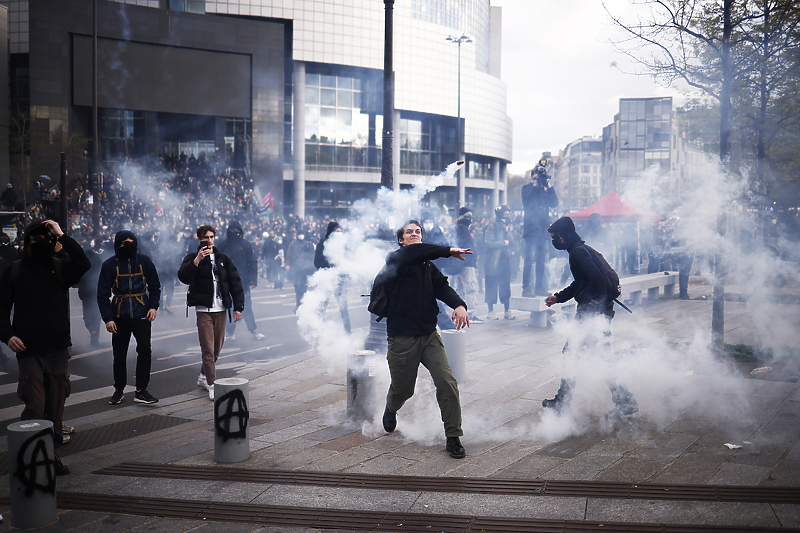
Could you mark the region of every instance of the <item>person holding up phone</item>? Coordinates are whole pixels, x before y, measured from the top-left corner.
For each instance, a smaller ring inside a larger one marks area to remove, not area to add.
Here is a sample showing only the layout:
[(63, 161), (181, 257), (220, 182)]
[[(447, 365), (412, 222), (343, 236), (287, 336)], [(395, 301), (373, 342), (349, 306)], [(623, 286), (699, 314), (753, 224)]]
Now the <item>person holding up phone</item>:
[(209, 399), (214, 400), (215, 364), (218, 359), (225, 337), (226, 316), (231, 321), (231, 308), (233, 308), (233, 320), (238, 322), (241, 318), (245, 300), (244, 291), (238, 269), (228, 256), (220, 252), (214, 245), (216, 231), (211, 225), (202, 225), (197, 230), (197, 237), (200, 242), (197, 253), (190, 253), (185, 256), (178, 272), (178, 277), (182, 283), (189, 285), (187, 296), (187, 305), (195, 307), (202, 362), (197, 384), (208, 391)]

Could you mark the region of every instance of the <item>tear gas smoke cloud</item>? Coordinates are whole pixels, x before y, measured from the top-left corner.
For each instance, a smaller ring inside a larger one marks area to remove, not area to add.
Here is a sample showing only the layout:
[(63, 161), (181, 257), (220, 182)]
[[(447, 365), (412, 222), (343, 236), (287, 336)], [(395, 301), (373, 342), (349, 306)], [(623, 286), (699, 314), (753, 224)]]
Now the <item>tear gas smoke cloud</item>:
[[(541, 445), (591, 430), (612, 431), (611, 425), (600, 416), (612, 406), (606, 382), (617, 382), (628, 387), (639, 401), (641, 423), (628, 426), (629, 438), (647, 440), (653, 426), (663, 428), (691, 409), (691, 418), (714, 420), (733, 439), (747, 439), (759, 422), (755, 410), (749, 407), (747, 397), (759, 382), (747, 381), (730, 373), (727, 366), (714, 359), (710, 351), (710, 313), (708, 317), (696, 321), (693, 329), (668, 336), (653, 335), (656, 318), (618, 313), (612, 324), (611, 347), (604, 347), (602, 343), (588, 343), (592, 348), (577, 349), (573, 356), (542, 353), (543, 347), (532, 346), (530, 356), (545, 368), (532, 366), (523, 377), (541, 384), (523, 397), (514, 399), (520, 409), (538, 410), (543, 397), (551, 397), (565, 368), (571, 369), (578, 382), (571, 412), (560, 417), (545, 410), (521, 420), (493, 412), (479, 413), (470, 407), (472, 385), (488, 377), (468, 371), (467, 381), (462, 384), (463, 426), (467, 442), (521, 440)], [(710, 161), (696, 179), (686, 184), (682, 195), (663, 189), (664, 179), (654, 172), (646, 172), (626, 185), (625, 199), (638, 207), (667, 215), (675, 237), (695, 258), (693, 272), (719, 249), (727, 271), (726, 284), (746, 285), (755, 295), (773, 286), (776, 271), (797, 281), (796, 269), (790, 263), (768, 254), (741, 236), (754, 228), (755, 218), (747, 208), (747, 174), (730, 177)], [(376, 203), (363, 202), (353, 211), (354, 219), (343, 222), (347, 232), (332, 243), (329, 259), (352, 277), (352, 284), (366, 289), (394, 245), (364, 238), (368, 220), (389, 220), (392, 228), (420, 211), (419, 201), (435, 182), (399, 194), (383, 190)], [(334, 312), (320, 317), (319, 305), (332, 290), (335, 274), (319, 272), (315, 276), (312, 289), (300, 309), (300, 324), (308, 341), (321, 348), (342, 373), (346, 353), (362, 348), (362, 335), (344, 336)], [(398, 415), (400, 432), (405, 440), (433, 445), (441, 440), (441, 423), (433, 385), (426, 371), (419, 374), (416, 393)], [(747, 307), (759, 328), (759, 336), (747, 342), (776, 350), (776, 354), (800, 343), (795, 329), (782, 314), (780, 306), (752, 301)], [(589, 328), (570, 320), (555, 320), (553, 331), (556, 337), (579, 347)], [(363, 434), (377, 436), (383, 433), (380, 421), (383, 405), (378, 400), (373, 421), (363, 424)], [(377, 398), (388, 388), (389, 379), (387, 365), (378, 361)], [(717, 231), (717, 221), (724, 213), (728, 230), (722, 238)]]

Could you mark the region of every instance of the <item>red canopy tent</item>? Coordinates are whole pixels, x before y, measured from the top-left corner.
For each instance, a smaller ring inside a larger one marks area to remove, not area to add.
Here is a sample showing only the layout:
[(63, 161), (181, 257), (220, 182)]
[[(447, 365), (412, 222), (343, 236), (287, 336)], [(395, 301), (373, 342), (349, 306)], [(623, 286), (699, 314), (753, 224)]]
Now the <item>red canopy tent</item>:
[(611, 190), (599, 200), (595, 203), (581, 210), (566, 215), (574, 221), (587, 222), (591, 214), (596, 213), (600, 214), (603, 223), (610, 222), (626, 222), (647, 221), (657, 223), (660, 221), (660, 216), (640, 209), (622, 200), (618, 194)]

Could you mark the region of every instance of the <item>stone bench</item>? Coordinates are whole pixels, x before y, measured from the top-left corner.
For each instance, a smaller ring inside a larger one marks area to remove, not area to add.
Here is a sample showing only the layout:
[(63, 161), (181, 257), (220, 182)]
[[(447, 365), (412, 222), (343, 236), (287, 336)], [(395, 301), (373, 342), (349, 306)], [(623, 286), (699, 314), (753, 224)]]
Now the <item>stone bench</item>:
[(632, 301), (633, 305), (639, 305), (641, 302), (642, 292), (646, 290), (648, 299), (658, 299), (660, 287), (664, 287), (664, 296), (672, 296), (675, 292), (675, 286), (678, 282), (678, 272), (659, 272), (657, 273), (638, 275), (620, 279), (621, 297), (628, 296), (628, 299)]
[[(529, 311), (531, 314), (531, 325), (535, 327), (547, 328), (547, 310), (549, 309), (544, 302), (545, 297), (510, 297), (510, 308), (522, 311)], [(574, 299), (568, 302), (560, 304), (556, 304), (550, 309), (575, 307)]]
[[(660, 272), (656, 273), (631, 276), (620, 280), (621, 295), (620, 300), (627, 295), (634, 305), (641, 305), (642, 291), (647, 291), (647, 299), (658, 299), (660, 287), (664, 287), (664, 296), (673, 296), (678, 277), (677, 272)], [(544, 301), (545, 297), (510, 297), (510, 309), (531, 312), (531, 325), (535, 327), (547, 327), (547, 307)], [(562, 304), (554, 304), (552, 310), (558, 307), (567, 308), (576, 306), (574, 299)]]

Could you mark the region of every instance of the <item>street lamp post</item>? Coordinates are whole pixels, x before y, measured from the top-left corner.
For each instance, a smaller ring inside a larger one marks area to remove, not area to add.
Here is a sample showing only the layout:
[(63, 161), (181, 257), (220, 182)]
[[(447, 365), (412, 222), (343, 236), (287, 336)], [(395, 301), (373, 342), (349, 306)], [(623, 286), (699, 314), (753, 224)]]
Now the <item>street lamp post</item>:
[[(457, 152), (457, 160), (464, 160), (464, 147), (463, 133), (460, 110), (461, 110), (461, 43), (470, 43), (473, 41), (467, 36), (463, 34), (459, 37), (449, 36), (445, 39), (458, 45), (458, 77), (457, 86), (458, 90), (457, 103), (457, 136), (456, 140)], [(466, 203), (465, 198), (464, 165), (456, 170), (457, 188), (457, 208), (463, 207)]]

